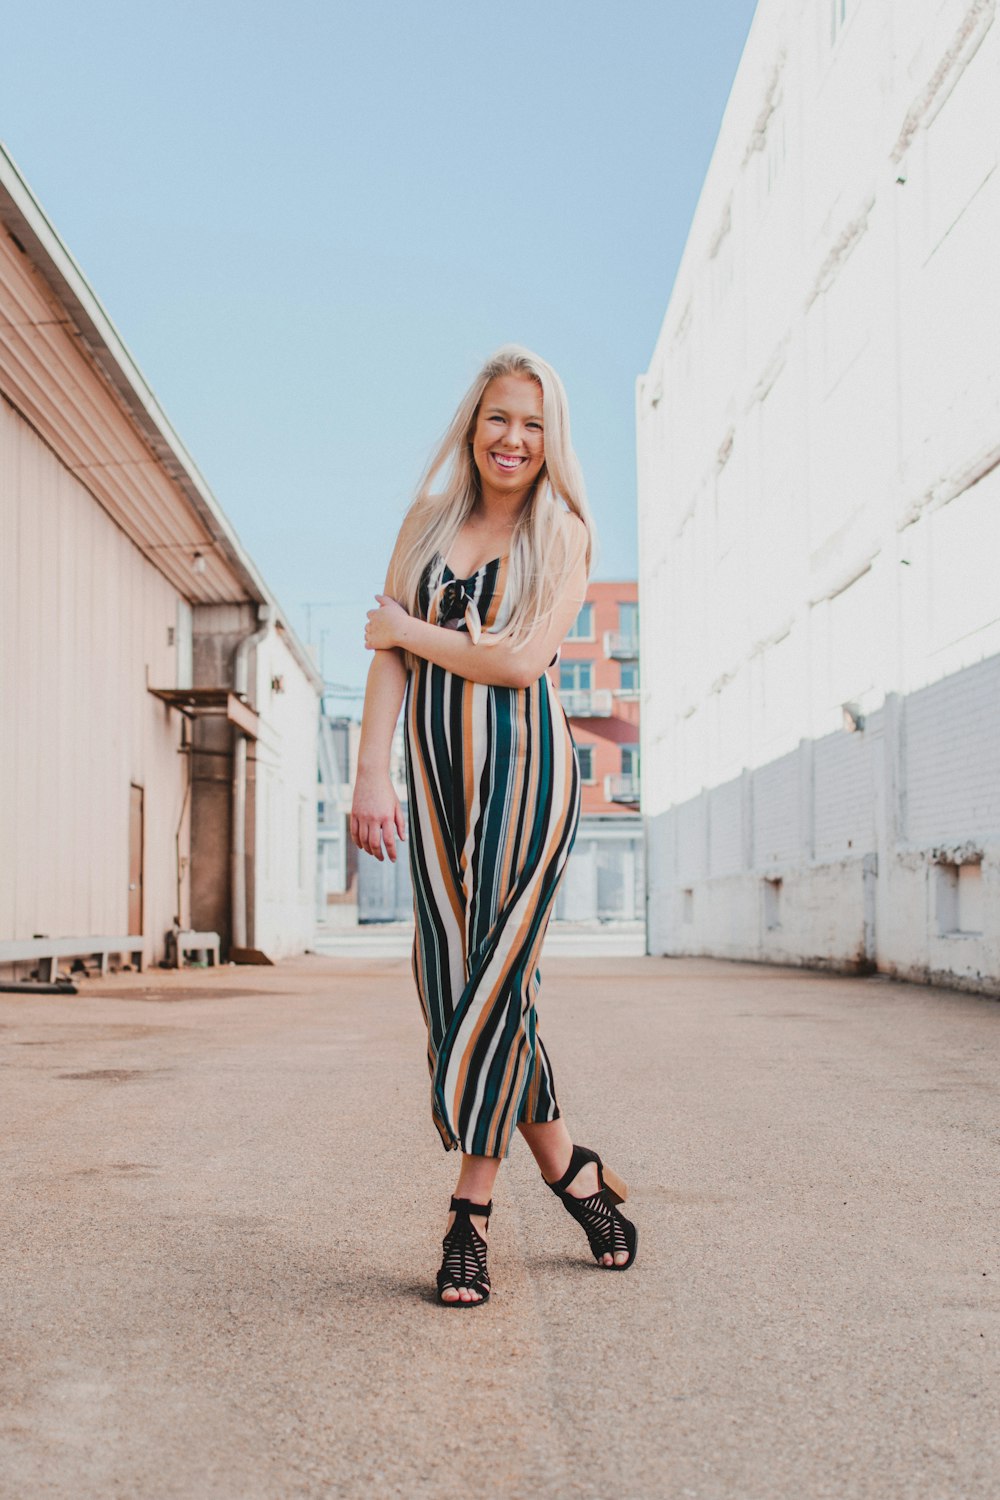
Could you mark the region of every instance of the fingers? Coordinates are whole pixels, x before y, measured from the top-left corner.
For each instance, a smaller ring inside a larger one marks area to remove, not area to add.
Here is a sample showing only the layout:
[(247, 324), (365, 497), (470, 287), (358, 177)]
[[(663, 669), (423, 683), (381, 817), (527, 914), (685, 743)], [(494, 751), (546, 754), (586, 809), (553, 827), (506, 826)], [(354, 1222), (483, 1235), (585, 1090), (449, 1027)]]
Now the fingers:
[(380, 837), (381, 828), (379, 822), (371, 822), (366, 818), (362, 817), (357, 820), (358, 825), (356, 834), (353, 826), (354, 822), (352, 818), (352, 837), (359, 850), (370, 853), (381, 861), (383, 857), (381, 850)]
[[(383, 820), (371, 820), (351, 816), (351, 839), (359, 849), (382, 861), (386, 854), (393, 863), (397, 858), (397, 850), (393, 828), (393, 819), (388, 817)], [(383, 855), (383, 842), (385, 850)]]
[(393, 811), (380, 815), (374, 811), (352, 810), (349, 821), (350, 838), (357, 848), (380, 860), (384, 858), (383, 849), (390, 860), (396, 862), (398, 855), (396, 836), (405, 841), (406, 831), (403, 811), (398, 797), (393, 797)]
[(373, 826), (368, 818), (362, 815), (352, 814), (350, 826), (350, 837), (357, 848), (363, 851), (377, 854), (378, 850), (370, 848), (370, 837)]

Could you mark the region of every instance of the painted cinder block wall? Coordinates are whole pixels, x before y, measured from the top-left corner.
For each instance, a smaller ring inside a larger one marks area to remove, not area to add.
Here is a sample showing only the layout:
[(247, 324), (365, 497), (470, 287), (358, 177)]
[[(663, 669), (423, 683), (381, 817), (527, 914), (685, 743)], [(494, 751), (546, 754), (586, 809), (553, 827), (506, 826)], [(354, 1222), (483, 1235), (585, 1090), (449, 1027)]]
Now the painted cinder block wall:
[(1000, 300), (993, 293), (1000, 215), (996, 100), (1000, 95), (1000, 21), (985, 0), (838, 0), (812, 5), (761, 0), (748, 38), (652, 360), (637, 384), (643, 800), (648, 835), (650, 952), (706, 953), (865, 969), (995, 991), (1000, 983), (1000, 598), (995, 565), (1000, 552)]

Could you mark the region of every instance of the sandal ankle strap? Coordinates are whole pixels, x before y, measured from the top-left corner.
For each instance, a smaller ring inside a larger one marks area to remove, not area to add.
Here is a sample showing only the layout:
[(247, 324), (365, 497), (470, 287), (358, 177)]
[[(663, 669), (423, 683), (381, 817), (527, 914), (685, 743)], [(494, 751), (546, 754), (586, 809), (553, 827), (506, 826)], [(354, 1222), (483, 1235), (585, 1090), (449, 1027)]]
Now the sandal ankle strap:
[(598, 1165), (599, 1179), (599, 1186), (601, 1181), (600, 1173), (601, 1167), (600, 1160), (596, 1153), (587, 1148), (574, 1144), (569, 1165), (566, 1171), (557, 1182), (547, 1184), (558, 1194), (564, 1193), (570, 1184), (575, 1178), (584, 1165), (592, 1161)]
[(493, 1206), (492, 1200), (484, 1206), (467, 1199), (452, 1196), (450, 1203), (450, 1210), (460, 1216), (469, 1217), (473, 1215), (486, 1218), (490, 1216)]

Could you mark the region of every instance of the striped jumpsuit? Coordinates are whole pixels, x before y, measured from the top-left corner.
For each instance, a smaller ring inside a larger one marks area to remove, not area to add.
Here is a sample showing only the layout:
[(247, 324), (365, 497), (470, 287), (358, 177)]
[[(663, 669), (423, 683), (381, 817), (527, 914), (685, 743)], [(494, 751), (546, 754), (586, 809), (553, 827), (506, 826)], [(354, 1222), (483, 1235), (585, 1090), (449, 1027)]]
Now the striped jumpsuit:
[[(525, 688), (476, 683), (423, 658), (407, 677), (404, 711), (404, 740), (410, 828), (408, 842), (416, 922), (411, 966), (428, 1033), (432, 1116), (445, 1148), (492, 1157), (506, 1157), (515, 1126), (559, 1118), (551, 1065), (539, 1034), (535, 1003), (541, 979), (538, 961), (555, 894), (577, 831), (580, 812), (580, 766), (568, 719), (547, 672)], [(421, 579), (418, 608), (423, 619), (472, 633), (500, 629), (512, 603), (504, 597), (510, 555), (495, 558), (466, 579), (455, 579), (440, 553), (434, 554)]]

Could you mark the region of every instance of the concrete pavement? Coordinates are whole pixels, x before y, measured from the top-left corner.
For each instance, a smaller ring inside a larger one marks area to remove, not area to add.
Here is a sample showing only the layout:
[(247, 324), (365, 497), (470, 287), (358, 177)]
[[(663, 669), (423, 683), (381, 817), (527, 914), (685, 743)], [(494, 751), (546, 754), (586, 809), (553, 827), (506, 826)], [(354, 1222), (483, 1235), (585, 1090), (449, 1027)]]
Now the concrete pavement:
[(574, 1138), (597, 1148), (632, 1184), (628, 1211), (640, 1227), (639, 1262), (624, 1275), (599, 1271), (578, 1228), (544, 1187), (519, 1141), (499, 1180), (491, 1238), (492, 1301), (476, 1311), (437, 1308), (432, 1285), (456, 1159), (442, 1151), (428, 1116), (423, 1034), (407, 960), (307, 957), (276, 967), (92, 979), (77, 998), (0, 996), (5, 1223), (0, 1258), (0, 1493), (5, 1497), (234, 1497), (616, 1497), (620, 1500), (976, 1500), (1000, 1494), (997, 1001), (947, 991), (710, 960), (550, 956), (545, 963), (539, 1013)]
[[(576, 922), (552, 920), (549, 924), (543, 944), (543, 958), (572, 956), (639, 957), (646, 953), (646, 930), (644, 921), (600, 921)], [(413, 946), (414, 928), (412, 921), (320, 927), (312, 946), (313, 952), (326, 957), (409, 957)]]

